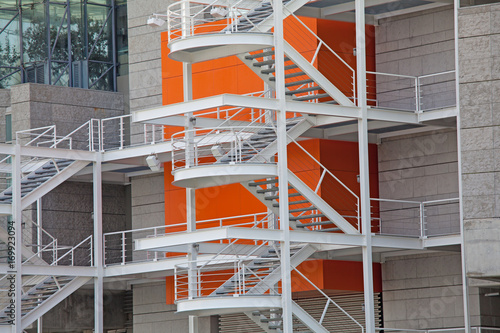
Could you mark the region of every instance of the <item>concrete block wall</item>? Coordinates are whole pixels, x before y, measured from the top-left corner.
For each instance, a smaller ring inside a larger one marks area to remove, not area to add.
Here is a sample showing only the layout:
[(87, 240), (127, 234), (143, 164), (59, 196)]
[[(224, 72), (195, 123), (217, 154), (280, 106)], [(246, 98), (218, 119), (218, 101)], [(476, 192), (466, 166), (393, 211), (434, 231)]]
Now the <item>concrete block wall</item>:
[[(94, 314), (93, 309), (89, 304), (93, 304), (94, 298), (94, 293), (92, 289), (88, 289), (84, 287), (78, 290), (60, 303), (43, 316), (43, 332), (49, 333), (72, 332), (85, 332), (86, 329), (92, 332), (94, 327), (93, 318)], [(123, 324), (126, 320), (124, 310), (123, 312), (124, 293), (120, 291), (106, 290), (104, 296), (104, 332), (110, 332), (110, 330), (123, 329)], [(26, 331), (36, 333), (36, 322), (34, 328)]]
[(498, 241), (500, 237), (500, 114), (498, 110), (500, 103), (500, 22), (500, 5), (494, 4), (459, 9), (459, 43), (461, 138), (463, 180), (463, 198), (467, 272), (469, 276), (481, 278), (500, 277), (500, 268), (491, 255), (500, 253), (500, 245)]
[[(153, 13), (161, 13), (166, 14), (167, 8), (172, 1), (150, 0), (146, 1), (136, 0), (131, 0), (127, 1), (128, 17), (129, 59), (129, 72), (130, 112), (162, 105), (162, 82), (161, 47), (161, 33), (167, 30), (167, 23), (160, 27), (151, 27), (146, 24), (148, 17)], [(132, 143), (139, 142), (143, 139), (142, 135), (143, 131), (142, 125), (132, 125), (131, 129)]]
[(124, 114), (124, 102), (122, 93), (117, 93), (84, 89), (34, 84), (28, 84), (16, 85), (11, 88), (11, 99), (13, 119), (12, 118), (13, 131), (28, 129), (56, 124), (59, 131), (62, 135), (66, 134), (70, 132), (87, 121), (91, 118), (106, 118)]
[[(379, 20), (379, 25), (375, 28), (376, 56), (376, 72), (416, 76), (420, 76), (454, 70), (454, 32), (453, 11), (451, 6), (443, 7)], [(401, 78), (377, 75), (377, 99), (381, 107), (415, 110), (416, 99), (415, 94), (415, 80), (410, 78)], [(446, 74), (432, 77), (421, 79), (420, 104), (423, 109), (429, 109), (455, 105), (455, 89), (454, 74)], [(374, 77), (369, 75), (369, 84), (373, 84)]]
[(7, 111), (7, 110), (11, 105), (11, 98), (10, 96), (11, 94), (9, 89), (0, 89), (0, 142), (5, 142), (6, 138), (6, 124), (5, 115)]
[[(93, 233), (93, 206), (92, 183), (69, 182), (65, 182), (49, 193), (42, 198), (42, 205), (43, 209), (42, 222), (44, 229), (58, 240), (59, 245), (75, 245)], [(107, 184), (103, 184), (103, 229), (104, 233), (124, 230), (127, 228), (128, 211), (127, 202), (127, 193), (126, 186)]]
[(166, 13), (167, 8), (171, 1), (153, 0), (146, 1), (136, 0), (127, 1), (128, 11), (129, 43), (129, 65), (130, 87), (130, 103), (131, 111), (149, 107), (162, 105), (161, 44), (161, 32), (168, 30), (166, 24), (161, 27), (151, 27), (146, 24), (148, 17), (153, 13)]
[[(394, 257), (388, 258), (382, 266), (383, 286), (383, 298), (384, 320), (385, 327), (415, 329), (463, 327), (463, 297), (461, 273), (461, 261), (460, 254), (430, 254)], [(470, 288), (471, 325), (476, 326), (480, 325), (479, 308), (479, 288)]]
[[(379, 165), (379, 188), (380, 198), (414, 201), (426, 201), (453, 198), (458, 198), (458, 173), (457, 138), (455, 130), (444, 130), (382, 139), (378, 147)], [(380, 202), (382, 233), (420, 236), (419, 204), (405, 204)], [(459, 207), (457, 201), (453, 201), (441, 204), (427, 206), (426, 215), (426, 236), (454, 233), (460, 232), (459, 215)]]

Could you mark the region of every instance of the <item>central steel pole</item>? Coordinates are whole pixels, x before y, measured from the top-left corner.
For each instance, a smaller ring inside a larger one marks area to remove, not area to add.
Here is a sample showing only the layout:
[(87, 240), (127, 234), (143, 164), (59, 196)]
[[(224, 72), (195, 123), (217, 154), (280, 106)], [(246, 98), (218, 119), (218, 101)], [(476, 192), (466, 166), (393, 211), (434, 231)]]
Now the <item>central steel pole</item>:
[(364, 296), (366, 330), (367, 333), (375, 333), (374, 299), (373, 280), (373, 261), (372, 250), (371, 227), (371, 211), (370, 202), (368, 138), (367, 101), (366, 78), (366, 44), (365, 21), (365, 0), (355, 0), (356, 36), (357, 87), (358, 105), (361, 109), (361, 118), (358, 119), (358, 142), (359, 148), (360, 180), (361, 214), (362, 232), (367, 242), (362, 246), (363, 266)]
[(94, 264), (97, 269), (97, 276), (94, 280), (94, 332), (99, 333), (104, 332), (104, 320), (103, 316), (104, 310), (103, 302), (104, 298), (103, 281), (103, 265), (104, 261), (103, 254), (103, 238), (102, 203), (102, 169), (101, 154), (96, 154), (96, 161), (93, 166), (93, 205), (94, 233), (94, 254), (95, 262)]
[(293, 333), (291, 275), (289, 214), (288, 203), (288, 178), (287, 155), (286, 102), (284, 52), (283, 6), (282, 0), (274, 0), (274, 34), (276, 81), (276, 98), (278, 102), (277, 119), (278, 176), (279, 182), (279, 206), (280, 228), (283, 234), (283, 239), (280, 243), (281, 247), (282, 311), (283, 329), (284, 333)]

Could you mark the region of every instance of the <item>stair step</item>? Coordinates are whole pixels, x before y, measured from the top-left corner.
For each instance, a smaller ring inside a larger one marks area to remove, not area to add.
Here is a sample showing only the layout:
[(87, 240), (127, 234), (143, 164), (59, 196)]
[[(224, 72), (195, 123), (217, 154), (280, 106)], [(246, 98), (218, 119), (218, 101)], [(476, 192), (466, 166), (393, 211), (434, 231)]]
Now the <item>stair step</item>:
[[(299, 224), (296, 226), (299, 228), (303, 228), (313, 226), (317, 226), (326, 225), (335, 224), (331, 221), (322, 221), (320, 222), (305, 223)], [(338, 229), (337, 227), (336, 229)]]
[(285, 95), (294, 95), (308, 92), (321, 90), (322, 88), (319, 86), (314, 86), (312, 87), (311, 87), (300, 89), (288, 91), (286, 91)]
[[(257, 190), (257, 193), (262, 193), (275, 192), (279, 190), (279, 188), (277, 187), (272, 187), (270, 188), (269, 188)], [(293, 187), (292, 186), (288, 186), (288, 189), (293, 189)]]
[(276, 179), (272, 179), (270, 180), (261, 181), (255, 182), (256, 181), (249, 182), (249, 186), (253, 186), (253, 187), (261, 185), (271, 184), (278, 183), (278, 180)]
[(323, 94), (308, 95), (304, 96), (298, 97), (293, 98), (294, 101), (307, 101), (315, 99), (319, 99), (327, 97), (330, 97), (329, 94), (325, 93)]
[(304, 219), (314, 218), (325, 217), (325, 215), (323, 214), (313, 214), (309, 215), (305, 215), (293, 217), (288, 218), (291, 220), (296, 221)]
[[(261, 73), (264, 74), (270, 74), (275, 72), (276, 70), (275, 68), (271, 68), (269, 69), (261, 70)], [(293, 65), (288, 65), (284, 67), (285, 71), (288, 70), (297, 68), (299, 67), (295, 64), (291, 64)]]
[(268, 56), (271, 56), (275, 54), (275, 51), (273, 50), (268, 50), (270, 51), (266, 51), (258, 53), (253, 54), (249, 54), (245, 56), (245, 59), (250, 60), (256, 59)]
[[(302, 76), (307, 75), (303, 72), (301, 71), (293, 73), (285, 74), (285, 79), (290, 78)], [(273, 76), (272, 76), (268, 78), (270, 81), (274, 81), (277, 79)]]
[[(306, 204), (311, 203), (307, 200), (298, 200), (296, 201), (289, 201), (289, 206), (291, 205)], [(279, 203), (273, 203), (273, 207), (279, 207)]]
[(285, 87), (291, 87), (306, 84), (315, 82), (311, 79), (304, 79), (306, 80), (301, 80), (297, 81), (289, 82), (285, 84)]
[[(271, 60), (260, 61), (253, 63), (253, 66), (256, 67), (262, 67), (267, 65), (271, 65), (275, 64), (275, 59), (269, 59)], [(287, 62), (287, 61), (291, 61), (288, 57), (284, 57), (284, 61)]]
[[(266, 195), (265, 200), (270, 200), (279, 199), (279, 195), (274, 195), (272, 196), (267, 196)], [(302, 196), (302, 194), (298, 193), (290, 193), (289, 192), (288, 197), (293, 197)]]
[(314, 210), (318, 209), (317, 208), (313, 206), (314, 207), (309, 207), (293, 209), (289, 210), (290, 213), (301, 212), (309, 211)]

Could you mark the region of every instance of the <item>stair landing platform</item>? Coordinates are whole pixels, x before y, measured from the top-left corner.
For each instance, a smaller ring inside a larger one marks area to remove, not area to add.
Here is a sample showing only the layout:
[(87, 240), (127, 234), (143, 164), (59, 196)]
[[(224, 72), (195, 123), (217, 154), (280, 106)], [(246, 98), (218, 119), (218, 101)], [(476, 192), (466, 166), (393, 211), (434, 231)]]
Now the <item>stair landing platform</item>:
[(180, 169), (173, 171), (174, 180), (173, 185), (186, 188), (203, 188), (244, 182), (259, 179), (276, 177), (278, 172), (276, 164), (271, 163), (267, 164), (257, 163), (244, 163), (224, 164), (214, 164)]
[(269, 295), (249, 296), (239, 295), (219, 297), (217, 296), (212, 297), (210, 296), (198, 298), (182, 300), (177, 300), (177, 312), (188, 312), (193, 315), (200, 315), (204, 316), (220, 314), (225, 314), (268, 309), (281, 308), (281, 296)]

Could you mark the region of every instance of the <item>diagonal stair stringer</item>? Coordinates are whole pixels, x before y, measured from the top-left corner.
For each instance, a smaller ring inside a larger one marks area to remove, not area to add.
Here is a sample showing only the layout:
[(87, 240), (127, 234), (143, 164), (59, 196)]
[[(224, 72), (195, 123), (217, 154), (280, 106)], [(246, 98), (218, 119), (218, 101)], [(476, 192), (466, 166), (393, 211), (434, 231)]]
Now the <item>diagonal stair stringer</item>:
[(88, 165), (89, 161), (75, 161), (70, 165), (66, 167), (58, 173), (22, 198), (22, 209), (26, 209), (30, 205), (43, 196), (58, 186), (81, 170)]
[(22, 317), (22, 328), (25, 329), (35, 321), (45, 314), (70, 295), (81, 287), (91, 279), (90, 277), (75, 277), (72, 281), (67, 284), (57, 292), (51, 296), (33, 310)]
[(311, 64), (297, 51), (291, 46), (288, 42), (284, 41), (284, 51), (287, 56), (303, 71), (312, 79), (327, 93), (336, 101), (341, 105), (346, 106), (355, 106), (355, 104), (347, 97), (334, 85), (322, 74), (320, 73), (318, 69)]
[[(283, 20), (290, 15), (302, 7), (311, 0), (292, 0), (282, 6), (287, 10), (283, 10)], [(259, 32), (267, 32), (274, 27), (274, 11), (272, 11), (271, 14), (253, 28), (248, 31), (253, 32), (251, 31)]]
[[(22, 256), (28, 259), (29, 257), (29, 261), (31, 264), (40, 265), (47, 265), (47, 263), (41, 258), (35, 255), (32, 250), (27, 247), (23, 244), (21, 244), (21, 250)], [(7, 231), (0, 227), (0, 241), (4, 242), (4, 243), (8, 244), (9, 240), (9, 236)]]
[(346, 234), (354, 234), (358, 235), (359, 231), (327, 203), (308, 186), (293, 173), (289, 169), (288, 174), (288, 180), (291, 185), (306, 198), (326, 216), (331, 221)]
[[(271, 285), (272, 286), (276, 284), (281, 280), (281, 265), (269, 274), (256, 285), (251, 288), (245, 295), (259, 295), (263, 294), (269, 290)], [(299, 265), (310, 257), (314, 253), (318, 250), (314, 245), (307, 244), (298, 251), (291, 256), (290, 261), (291, 266), (295, 267)]]
[(296, 303), (292, 300), (292, 312), (295, 317), (305, 325), (310, 328), (313, 332), (318, 333), (329, 333), (329, 331), (319, 323), (308, 313), (303, 309)]
[[(287, 144), (291, 143), (293, 138), (295, 139), (314, 126), (314, 121), (311, 117), (306, 115), (301, 121), (296, 124), (290, 129), (287, 132)], [(266, 147), (259, 152), (258, 154), (251, 158), (248, 162), (253, 163), (257, 163), (261, 162), (264, 163), (268, 162), (264, 156), (273, 156), (277, 151), (277, 139), (276, 139)]]

